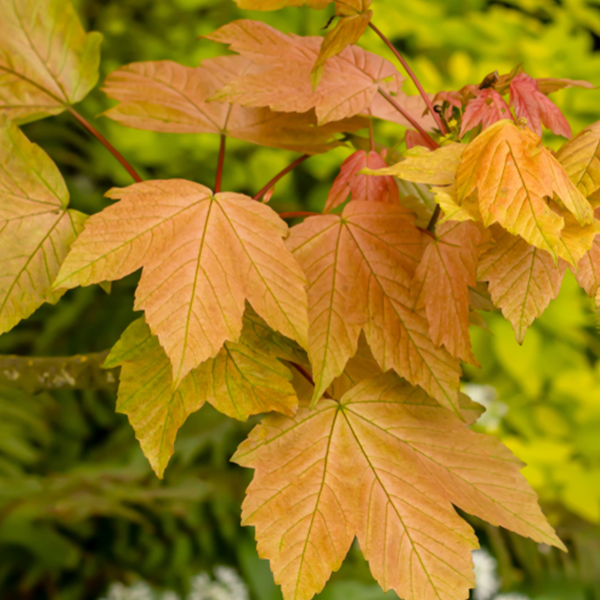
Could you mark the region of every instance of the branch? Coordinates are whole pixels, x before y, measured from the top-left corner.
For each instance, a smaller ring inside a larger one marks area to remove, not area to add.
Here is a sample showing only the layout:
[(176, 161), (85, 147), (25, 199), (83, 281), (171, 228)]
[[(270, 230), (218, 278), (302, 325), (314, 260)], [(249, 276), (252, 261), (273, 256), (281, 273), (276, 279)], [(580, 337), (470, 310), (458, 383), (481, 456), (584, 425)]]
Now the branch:
[(423, 88), (420, 82), (404, 58), (400, 53), (384, 34), (370, 21), (369, 26), (382, 40), (391, 50), (400, 62), (415, 85), (428, 107), (442, 134), (448, 133), (446, 128), (439, 115), (435, 111), (431, 100)]
[(226, 143), (226, 136), (223, 134), (221, 134), (220, 139), (220, 146), (218, 160), (216, 175), (215, 187), (214, 192), (218, 194), (221, 190), (222, 175), (224, 163)]
[(68, 107), (68, 111), (76, 118), (81, 125), (105, 146), (127, 171), (136, 182), (141, 182), (142, 178), (138, 174), (125, 158), (119, 153), (105, 137), (82, 116), (71, 107)]
[(386, 92), (380, 87), (378, 91), (405, 119), (409, 121), (414, 128), (422, 135), (432, 151), (436, 149), (440, 146), (411, 115), (406, 111)]
[(311, 155), (306, 154), (301, 156), (285, 168), (268, 182), (252, 199), (259, 201), (263, 195), (272, 187), (283, 177), (294, 169), (311, 156)]
[(120, 368), (103, 369), (102, 366), (109, 352), (103, 352), (65, 357), (28, 357), (9, 355), (0, 356), (0, 385), (19, 389), (32, 393), (41, 391), (60, 390), (81, 390), (94, 389), (117, 390)]

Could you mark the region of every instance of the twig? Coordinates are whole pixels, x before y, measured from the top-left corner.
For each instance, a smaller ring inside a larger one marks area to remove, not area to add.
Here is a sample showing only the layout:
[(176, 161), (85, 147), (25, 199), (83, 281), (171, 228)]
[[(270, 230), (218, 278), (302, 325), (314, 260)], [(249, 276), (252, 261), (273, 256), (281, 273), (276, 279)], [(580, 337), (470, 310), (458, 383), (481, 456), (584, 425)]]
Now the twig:
[(410, 122), (413, 127), (422, 135), (432, 151), (440, 146), (411, 115), (406, 111), (386, 92), (380, 87), (378, 91), (406, 120)]
[(307, 159), (310, 158), (310, 155), (306, 154), (301, 156), (285, 168), (269, 181), (252, 199), (259, 201), (261, 197), (283, 177), (294, 169)]
[(105, 351), (97, 353), (64, 357), (29, 357), (9, 355), (0, 356), (0, 385), (19, 389), (32, 393), (43, 391), (66, 389), (74, 390), (99, 389), (116, 390), (118, 384), (120, 368), (103, 369), (102, 366), (109, 352)]
[(428, 107), (442, 134), (446, 134), (447, 130), (439, 115), (435, 111), (431, 100), (425, 91), (420, 82), (404, 58), (390, 41), (371, 21), (369, 26), (382, 40), (391, 50), (400, 62), (415, 85)]
[(142, 182), (142, 179), (130, 164), (99, 131), (82, 116), (71, 107), (68, 107), (68, 110), (82, 126), (86, 129), (99, 141), (104, 145), (107, 149), (120, 163), (127, 171), (136, 182)]
[(224, 163), (226, 144), (226, 136), (223, 134), (221, 134), (220, 139), (220, 146), (218, 160), (216, 175), (215, 187), (214, 192), (217, 193), (221, 192), (222, 176)]

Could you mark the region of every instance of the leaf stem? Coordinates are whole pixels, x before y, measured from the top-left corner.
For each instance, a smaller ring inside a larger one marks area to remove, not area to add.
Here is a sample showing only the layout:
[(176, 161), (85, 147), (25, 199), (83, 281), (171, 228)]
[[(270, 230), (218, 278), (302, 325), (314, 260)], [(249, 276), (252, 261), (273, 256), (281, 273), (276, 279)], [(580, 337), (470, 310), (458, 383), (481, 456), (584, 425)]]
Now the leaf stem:
[(386, 92), (380, 87), (378, 91), (406, 120), (410, 122), (413, 127), (422, 135), (432, 151), (436, 149), (440, 146), (411, 115), (407, 112)]
[(431, 114), (443, 135), (448, 133), (446, 128), (439, 115), (435, 112), (431, 100), (427, 94), (416, 76), (405, 59), (385, 35), (370, 21), (369, 26), (382, 40), (391, 50), (402, 65), (409, 76), (417, 88), (420, 94), (428, 107)]
[(437, 204), (434, 210), (433, 214), (427, 227), (427, 231), (431, 233), (435, 232), (435, 227), (441, 213), (441, 209), (439, 204)]
[(369, 119), (369, 130), (370, 146), (371, 152), (375, 152), (375, 146), (374, 131), (373, 120), (371, 116)]
[(219, 193), (221, 190), (222, 178), (224, 162), (226, 145), (226, 135), (221, 134), (220, 139), (220, 146), (218, 160), (216, 175), (214, 194)]
[(66, 108), (78, 122), (101, 143), (106, 147), (108, 151), (112, 154), (127, 171), (136, 182), (142, 182), (142, 179), (130, 164), (98, 130), (81, 115), (71, 107)]
[(311, 156), (312, 155), (304, 154), (298, 158), (285, 168), (281, 171), (266, 184), (252, 199), (259, 201), (265, 193), (272, 187), (283, 177), (294, 169)]
[(320, 215), (321, 213), (306, 211), (293, 211), (291, 212), (287, 212), (279, 213), (279, 217), (283, 219), (312, 216)]
[[(304, 378), (308, 380), (310, 384), (314, 387), (315, 385), (313, 378), (310, 374), (305, 368), (298, 364), (290, 361), (290, 363)], [(327, 391), (323, 395), (325, 398), (333, 400), (334, 399)]]

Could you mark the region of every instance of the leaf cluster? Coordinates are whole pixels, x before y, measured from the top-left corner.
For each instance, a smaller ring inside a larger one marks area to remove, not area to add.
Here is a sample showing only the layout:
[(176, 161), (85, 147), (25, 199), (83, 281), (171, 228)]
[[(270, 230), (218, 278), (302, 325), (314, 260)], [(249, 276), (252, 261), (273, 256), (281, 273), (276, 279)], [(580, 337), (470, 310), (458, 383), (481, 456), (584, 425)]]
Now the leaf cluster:
[[(126, 414), (154, 471), (161, 478), (173, 452), (176, 434), (189, 415), (208, 403), (234, 420), (269, 412), (234, 456), (235, 461), (256, 471), (243, 506), (243, 523), (255, 526), (260, 555), (268, 558), (286, 599), (310, 599), (340, 566), (355, 536), (382, 589), (393, 589), (407, 600), (467, 597), (473, 580), (470, 552), (478, 544), (472, 529), (454, 507), (538, 541), (564, 548), (540, 511), (535, 494), (520, 473), (521, 463), (498, 440), (468, 430), (479, 411), (460, 393), (461, 361), (476, 365), (468, 326), (482, 323), (477, 310), (500, 309), (520, 340), (557, 294), (567, 267), (589, 295), (599, 298), (600, 222), (594, 213), (600, 199), (600, 126), (591, 124), (554, 153), (541, 141), (542, 126), (570, 139), (571, 127), (548, 95), (567, 86), (591, 87), (586, 81), (534, 78), (519, 69), (432, 98), (425, 93), (404, 59), (373, 23), (370, 2), (335, 0), (336, 25), (324, 37), (287, 35), (259, 21), (235, 20), (205, 37), (234, 51), (189, 68), (170, 61), (135, 63), (117, 69), (107, 77), (102, 90), (118, 103), (104, 115), (128, 127), (168, 133), (213, 133), (221, 140), (214, 188), (184, 179), (142, 180), (130, 164), (72, 108), (97, 83), (100, 36), (85, 34), (68, 0), (48, 0), (38, 3), (0, 1), (8, 25), (1, 31), (0, 78), (0, 245), (3, 270), (0, 279), (0, 332), (7, 331), (45, 302), (55, 303), (67, 289), (114, 281), (142, 269), (134, 306), (145, 314), (125, 331), (104, 366), (121, 368), (117, 410)], [(345, 144), (355, 151), (341, 166), (321, 214), (278, 214), (269, 206), (279, 175), (253, 197), (221, 189), (228, 137), (303, 154), (296, 163)], [(99, 138), (137, 182), (106, 192), (114, 204), (89, 217), (71, 209), (65, 183), (51, 159), (23, 135), (18, 124), (67, 111)], [(411, 97), (402, 89), (405, 79), (392, 62), (355, 45), (368, 26), (386, 42), (422, 93)], [(377, 146), (374, 121), (396, 125), (408, 152)], [(330, 2), (239, 0), (240, 7), (266, 11), (301, 4), (320, 9)], [(283, 219), (302, 217), (292, 228)], [(368, 139), (355, 135), (368, 128)]]

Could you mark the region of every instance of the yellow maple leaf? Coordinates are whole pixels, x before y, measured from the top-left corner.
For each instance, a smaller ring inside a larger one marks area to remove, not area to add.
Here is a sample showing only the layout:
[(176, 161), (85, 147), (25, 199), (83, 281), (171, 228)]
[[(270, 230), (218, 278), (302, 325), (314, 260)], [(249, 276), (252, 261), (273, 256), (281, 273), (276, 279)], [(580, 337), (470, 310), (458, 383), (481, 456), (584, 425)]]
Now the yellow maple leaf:
[(0, 273), (0, 333), (8, 331), (22, 319), (28, 317), (44, 302), (56, 303), (66, 290), (52, 290), (52, 284), (71, 245), (82, 228), (87, 215), (68, 208), (69, 198), (67, 187), (56, 165), (38, 146), (30, 142), (15, 124), (5, 119), (0, 121), (0, 252), (2, 267)]
[(60, 113), (69, 106), (83, 99), (98, 81), (99, 48), (102, 37), (99, 33), (85, 33), (70, 1), (64, 0), (0, 0), (0, 102), (0, 112), (19, 122), (25, 122)]
[(171, 366), (167, 356), (143, 319), (139, 319), (128, 327), (112, 350), (105, 363), (104, 368), (121, 366), (116, 411), (127, 415), (143, 450), (157, 476), (161, 478), (174, 450), (174, 444), (177, 432), (190, 414), (198, 410), (207, 402), (226, 415), (239, 420), (246, 420), (250, 415), (277, 410), (288, 415), (294, 415), (298, 401), (291, 383), (291, 373), (276, 358), (254, 333), (251, 323), (247, 323), (239, 342), (227, 342), (215, 358), (210, 359), (191, 371), (174, 391), (172, 384)]

